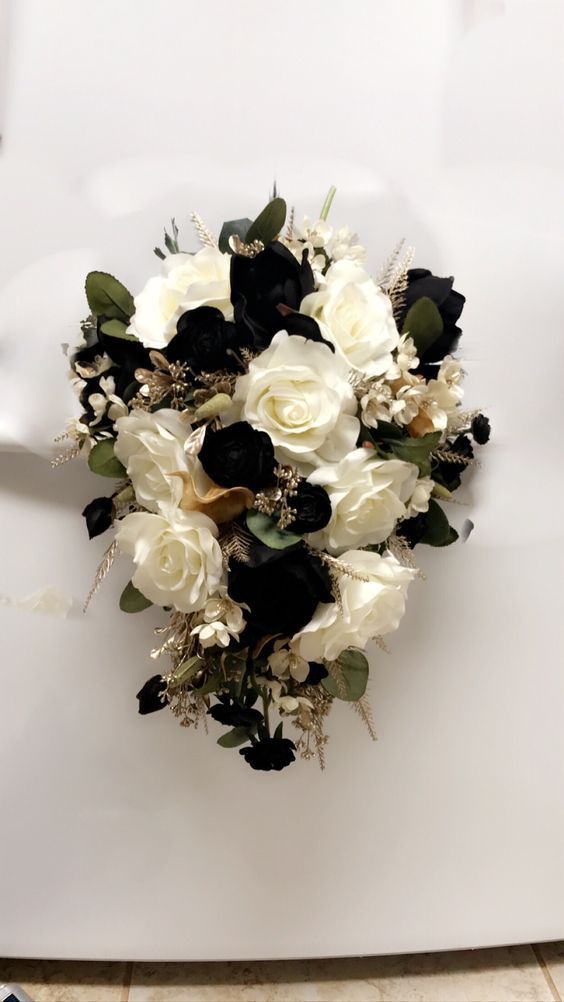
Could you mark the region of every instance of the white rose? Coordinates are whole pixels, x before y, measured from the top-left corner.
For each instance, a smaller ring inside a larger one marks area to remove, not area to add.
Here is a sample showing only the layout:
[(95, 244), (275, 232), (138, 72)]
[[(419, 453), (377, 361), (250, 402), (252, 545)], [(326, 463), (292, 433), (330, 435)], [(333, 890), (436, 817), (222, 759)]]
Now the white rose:
[(162, 275), (150, 278), (141, 292), (134, 299), (135, 311), (128, 329), (148, 348), (162, 348), (167, 345), (176, 332), (177, 319), (185, 312), (204, 305), (216, 307), (222, 311), (228, 320), (234, 315), (230, 299), (230, 255), (222, 253), (214, 247), (205, 247), (194, 255), (181, 253), (169, 255), (163, 262)]
[(170, 605), (182, 612), (193, 612), (202, 608), (219, 586), (223, 574), (222, 553), (216, 538), (218, 531), (214, 522), (201, 512), (170, 512), (168, 517), (156, 514), (141, 512), (127, 515), (120, 524), (115, 537), (120, 549), (132, 557), (136, 567), (132, 580), (133, 585), (148, 599), (158, 605)]
[(345, 361), (323, 344), (281, 332), (276, 334), (270, 346), (249, 364), (249, 372), (237, 379), (232, 420), (245, 419), (254, 427), (268, 433), (274, 445), (277, 457), (300, 468), (336, 461), (354, 448), (361, 424), (355, 416), (357, 405), (353, 390), (348, 380), (349, 369)]
[(397, 629), (404, 613), (407, 589), (416, 572), (403, 566), (390, 554), (383, 556), (367, 551), (350, 550), (342, 555), (341, 560), (369, 579), (364, 581), (344, 575), (339, 578), (339, 587), (341, 595), (341, 610), (337, 604), (319, 604), (312, 619), (292, 640), (292, 649), (308, 661), (334, 660), (344, 650), (350, 647), (363, 649), (369, 640)]
[(406, 517), (410, 518), (420, 513), (424, 513), (428, 511), (430, 498), (435, 485), (434, 481), (428, 477), (418, 479), (408, 504), (407, 508)]
[(118, 433), (114, 453), (126, 468), (139, 503), (151, 511), (164, 513), (178, 507), (183, 494), (183, 483), (180, 477), (170, 476), (177, 470), (188, 470), (184, 444), (191, 429), (187, 420), (174, 410), (164, 408), (153, 413), (135, 409), (128, 415), (117, 420), (115, 426)]
[(338, 463), (322, 467), (313, 472), (308, 478), (310, 482), (325, 487), (331, 500), (332, 516), (328, 525), (314, 536), (315, 541), (335, 554), (348, 547), (384, 542), (393, 530), (398, 519), (406, 517), (406, 504), (414, 490), (418, 475), (418, 468), (413, 464), (396, 459), (382, 460), (375, 457), (372, 450), (361, 448), (353, 451)]
[(341, 260), (331, 265), (325, 277), (325, 284), (318, 290), (305, 297), (300, 306), (300, 311), (315, 318), (318, 322), (324, 336), (334, 344), (350, 366), (371, 376), (383, 375), (393, 363), (392, 350), (398, 345), (399, 337), (389, 297), (377, 286), (366, 272), (353, 261)]

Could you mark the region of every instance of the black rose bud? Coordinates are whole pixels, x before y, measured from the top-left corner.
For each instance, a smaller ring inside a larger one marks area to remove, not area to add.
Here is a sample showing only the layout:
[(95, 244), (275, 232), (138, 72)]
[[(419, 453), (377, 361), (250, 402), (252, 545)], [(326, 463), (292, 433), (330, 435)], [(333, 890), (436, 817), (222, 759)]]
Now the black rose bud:
[(306, 684), (311, 685), (316, 685), (320, 683), (323, 678), (327, 677), (329, 673), (327, 669), (323, 664), (313, 662), (309, 664), (309, 673), (305, 681)]
[[(255, 548), (267, 551), (272, 557), (254, 565), (232, 561), (229, 573), (229, 594), (236, 601), (248, 605), (251, 611), (245, 613), (248, 634), (259, 636), (278, 634), (293, 636), (311, 620), (318, 603), (333, 603), (330, 575), (326, 567), (302, 545), (298, 545), (291, 548), (275, 551), (263, 546)], [(253, 563), (257, 556), (253, 552)]]
[(443, 332), (427, 351), (420, 356), (421, 367), (441, 361), (445, 355), (453, 353), (456, 349), (462, 332), (457, 323), (464, 307), (465, 297), (453, 289), (454, 278), (442, 278), (435, 276), (427, 269), (410, 269), (407, 276), (408, 282), (406, 293), (405, 308), (399, 320), (400, 330), (409, 309), (419, 298), (426, 297), (432, 300), (438, 308), (444, 325)]
[(218, 722), (226, 726), (235, 727), (239, 727), (256, 728), (263, 720), (262, 714), (257, 710), (243, 706), (232, 700), (228, 697), (221, 697), (221, 701), (210, 707), (207, 712), (210, 716)]
[(307, 250), (303, 255), (301, 263), (280, 241), (274, 241), (253, 258), (234, 254), (231, 263), (231, 300), (235, 308), (235, 318), (245, 330), (258, 350), (266, 349), (275, 332), (285, 328), (285, 318), (277, 308), (280, 303), (294, 311), (298, 311), (303, 298), (314, 290), (313, 273), (307, 259)]
[(208, 427), (199, 456), (200, 461), (206, 473), (217, 485), (229, 488), (240, 486), (256, 491), (273, 483), (275, 463), (273, 446), (269, 436), (264, 432), (256, 430), (247, 422), (241, 421), (215, 431)]
[(290, 739), (280, 738), (266, 738), (240, 750), (239, 753), (244, 757), (246, 762), (255, 770), (266, 771), (280, 771), (295, 761), (295, 755), (296, 747)]
[(491, 431), (491, 427), (489, 419), (485, 415), (479, 414), (472, 419), (471, 428), (471, 433), (476, 443), (481, 445), (486, 444), (489, 440)]
[(462, 461), (450, 460), (452, 461), (442, 460), (439, 461), (436, 468), (439, 480), (448, 490), (453, 491), (457, 489), (461, 483), (461, 475), (467, 468), (469, 464), (463, 460), (471, 460), (474, 455), (473, 445), (467, 435), (461, 434), (456, 437), (452, 443), (447, 444), (442, 447), (442, 451), (446, 453), (454, 453), (462, 458)]
[(332, 512), (331, 503), (326, 490), (322, 486), (310, 484), (307, 480), (301, 480), (297, 488), (296, 494), (289, 499), (290, 507), (296, 511), (296, 515), (289, 527), (290, 532), (301, 534), (315, 532), (324, 528), (330, 520)]
[(167, 704), (167, 700), (164, 695), (166, 688), (166, 683), (162, 676), (156, 675), (148, 680), (137, 694), (136, 698), (139, 700), (139, 708), (138, 712), (143, 715), (158, 711), (164, 708)]
[(235, 328), (233, 324), (226, 321), (220, 310), (206, 305), (183, 313), (177, 323), (177, 332), (163, 351), (169, 361), (186, 363), (195, 373), (210, 372), (221, 370), (235, 371), (240, 367), (237, 360), (230, 350), (235, 344)]
[(85, 517), (89, 538), (91, 539), (101, 534), (111, 526), (113, 519), (113, 503), (111, 498), (107, 497), (99, 497), (88, 503), (81, 514)]

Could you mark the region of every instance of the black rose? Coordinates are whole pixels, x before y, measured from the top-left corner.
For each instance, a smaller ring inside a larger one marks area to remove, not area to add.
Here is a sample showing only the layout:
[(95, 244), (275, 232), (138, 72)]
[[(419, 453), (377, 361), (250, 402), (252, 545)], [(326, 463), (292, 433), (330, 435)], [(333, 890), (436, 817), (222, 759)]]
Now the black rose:
[(444, 327), (441, 335), (420, 358), (421, 367), (441, 361), (445, 355), (453, 353), (456, 349), (462, 332), (457, 323), (464, 307), (465, 297), (453, 289), (454, 278), (442, 278), (435, 276), (427, 269), (408, 270), (408, 283), (406, 294), (405, 308), (399, 320), (400, 329), (411, 306), (422, 297), (430, 298), (439, 309)]
[(296, 511), (296, 515), (289, 527), (289, 531), (301, 534), (315, 532), (325, 527), (330, 520), (332, 512), (331, 503), (326, 490), (322, 486), (310, 484), (307, 480), (301, 480), (297, 488), (296, 494), (289, 499), (290, 507)]
[(309, 673), (305, 681), (306, 684), (311, 685), (316, 685), (320, 683), (323, 678), (327, 677), (329, 673), (327, 669), (323, 664), (313, 662), (309, 664)]
[(232, 350), (236, 345), (235, 325), (226, 321), (221, 311), (213, 307), (203, 306), (183, 313), (178, 321), (176, 328), (177, 332), (163, 351), (169, 361), (186, 363), (193, 371), (197, 373), (221, 370), (235, 371), (241, 367)]
[(81, 514), (85, 517), (89, 538), (91, 539), (107, 530), (111, 526), (113, 519), (113, 503), (112, 498), (106, 497), (99, 497), (88, 503)]
[(207, 712), (210, 716), (218, 722), (226, 726), (235, 727), (243, 727), (256, 729), (263, 719), (262, 714), (257, 710), (243, 706), (227, 697), (220, 697), (221, 701), (210, 707)]
[(255, 770), (266, 771), (280, 771), (295, 761), (295, 755), (296, 747), (290, 739), (280, 738), (266, 738), (240, 750), (239, 753), (244, 757), (246, 762)]
[(267, 551), (264, 562), (258, 562), (260, 555), (253, 553), (253, 565), (232, 561), (229, 573), (229, 594), (236, 601), (248, 604), (250, 611), (245, 613), (247, 624), (247, 634), (258, 636), (277, 634), (292, 636), (310, 621), (318, 604), (333, 602), (330, 575), (325, 566), (302, 545), (298, 545), (284, 550), (271, 550), (265, 546), (254, 547), (256, 551)]
[(103, 328), (108, 318), (100, 315), (97, 322), (97, 334), (99, 343), (103, 351), (107, 353), (116, 366), (126, 369), (128, 376), (128, 381), (131, 382), (135, 368), (151, 368), (149, 349), (145, 348), (140, 341), (112, 336), (104, 332)]
[(491, 427), (489, 419), (485, 415), (479, 414), (473, 418), (471, 425), (471, 433), (476, 443), (481, 445), (486, 444), (489, 440), (491, 431)]
[[(301, 262), (279, 241), (274, 241), (253, 258), (234, 254), (231, 263), (231, 300), (235, 309), (235, 319), (258, 350), (264, 350), (269, 344), (275, 332), (286, 327), (286, 319), (277, 308), (280, 303), (294, 311), (298, 311), (303, 298), (314, 290), (314, 278), (305, 250)], [(309, 324), (309, 331), (314, 330)]]
[(446, 453), (454, 453), (458, 456), (462, 457), (461, 461), (451, 460), (452, 461), (440, 460), (437, 464), (434, 476), (436, 472), (436, 479), (451, 491), (457, 490), (461, 483), (461, 475), (470, 464), (463, 460), (471, 460), (474, 455), (473, 445), (467, 435), (461, 434), (456, 437), (452, 443), (447, 444), (442, 447), (442, 451)]
[(421, 513), (411, 518), (401, 521), (396, 528), (397, 535), (404, 539), (408, 546), (412, 549), (419, 543), (426, 531), (427, 525), (427, 520), (426, 513)]
[(162, 676), (156, 674), (146, 682), (136, 696), (139, 702), (139, 708), (138, 712), (143, 715), (158, 711), (164, 708), (167, 704), (167, 700), (164, 695), (166, 688), (166, 683)]
[(199, 454), (199, 458), (206, 473), (218, 485), (228, 488), (243, 486), (256, 491), (273, 483), (275, 466), (274, 451), (271, 440), (266, 433), (253, 429), (249, 423), (242, 421), (217, 430), (207, 429), (203, 445)]

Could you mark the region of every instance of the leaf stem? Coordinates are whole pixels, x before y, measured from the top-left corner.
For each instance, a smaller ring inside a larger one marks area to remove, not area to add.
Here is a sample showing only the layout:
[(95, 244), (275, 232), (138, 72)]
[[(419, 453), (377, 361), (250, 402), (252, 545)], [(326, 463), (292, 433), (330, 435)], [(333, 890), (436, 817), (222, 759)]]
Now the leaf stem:
[(269, 707), (270, 699), (266, 689), (261, 689), (261, 694), (263, 705), (263, 712), (266, 729), (269, 739), (271, 735), (270, 727), (269, 712)]
[(320, 215), (320, 220), (326, 220), (328, 216), (337, 189), (333, 184), (329, 190), (322, 208)]

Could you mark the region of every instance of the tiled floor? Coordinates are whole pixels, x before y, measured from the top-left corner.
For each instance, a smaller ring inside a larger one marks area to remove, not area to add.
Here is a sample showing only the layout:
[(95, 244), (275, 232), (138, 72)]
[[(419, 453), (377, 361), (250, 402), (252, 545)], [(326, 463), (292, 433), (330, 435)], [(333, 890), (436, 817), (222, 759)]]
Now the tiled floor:
[(186, 964), (108, 963), (0, 960), (0, 981), (19, 982), (35, 1002), (334, 1002), (480, 1002), (564, 1002), (564, 943), (546, 944), (443, 954), (430, 954), (396, 957), (281, 962)]

